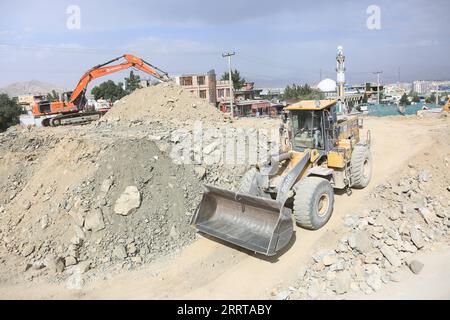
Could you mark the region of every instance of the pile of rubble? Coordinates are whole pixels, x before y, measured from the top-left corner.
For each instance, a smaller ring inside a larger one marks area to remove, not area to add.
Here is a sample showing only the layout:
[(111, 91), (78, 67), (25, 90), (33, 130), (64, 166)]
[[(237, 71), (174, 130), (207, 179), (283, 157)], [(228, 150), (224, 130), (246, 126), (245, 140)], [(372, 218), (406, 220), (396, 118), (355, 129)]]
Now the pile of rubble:
[[(357, 213), (345, 216), (344, 226), (339, 232), (342, 236), (335, 246), (317, 251), (312, 257), (311, 262), (299, 271), (299, 277), (295, 284), (288, 289), (274, 294), (280, 299), (325, 299), (336, 298), (347, 293), (362, 292), (368, 295), (382, 288), (383, 284), (399, 281), (399, 271), (406, 267), (415, 274), (421, 273), (424, 263), (415, 257), (418, 251), (426, 251), (441, 243), (448, 244), (450, 240), (450, 202), (449, 170), (445, 174), (436, 166), (431, 166), (429, 170), (416, 170), (414, 166), (409, 165), (409, 171), (396, 183), (388, 183), (377, 186), (368, 199), (370, 209), (363, 209)], [(448, 154), (445, 160), (445, 168), (449, 167)]]
[[(217, 136), (225, 135), (226, 120), (221, 113), (203, 100), (173, 84), (161, 84), (156, 86), (139, 90), (122, 100), (97, 123), (80, 127), (40, 128), (11, 128), (0, 136), (0, 282), (42, 279), (80, 284), (80, 279), (106, 275), (137, 267), (181, 249), (195, 239), (195, 233), (189, 222), (201, 198), (203, 183), (218, 185), (228, 189), (234, 189), (249, 166), (249, 159), (241, 159), (233, 164), (226, 163), (225, 142)], [(202, 135), (202, 144), (180, 148), (195, 134), (193, 124), (200, 119), (204, 126), (218, 130), (209, 135)], [(244, 124), (229, 129), (232, 142), (253, 129)], [(270, 145), (268, 137), (262, 137), (260, 145)], [(249, 143), (248, 138), (242, 148), (247, 149)], [(188, 156), (192, 161), (178, 161)]]
[(201, 121), (204, 123), (214, 125), (226, 121), (224, 115), (218, 110), (212, 107), (206, 100), (200, 99), (192, 93), (171, 82), (167, 82), (146, 88), (139, 89), (115, 103), (114, 107), (100, 120), (100, 123), (107, 124), (127, 126), (161, 124), (168, 128), (172, 128), (183, 127), (192, 125), (196, 121)]

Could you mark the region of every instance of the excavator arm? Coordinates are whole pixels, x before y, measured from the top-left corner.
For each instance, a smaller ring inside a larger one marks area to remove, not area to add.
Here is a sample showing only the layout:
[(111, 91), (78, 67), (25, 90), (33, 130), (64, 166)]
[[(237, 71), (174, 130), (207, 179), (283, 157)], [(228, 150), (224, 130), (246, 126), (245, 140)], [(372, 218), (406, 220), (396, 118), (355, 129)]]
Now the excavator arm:
[[(83, 97), (89, 82), (97, 78), (129, 68), (134, 68), (147, 73), (161, 81), (167, 81), (170, 79), (167, 73), (152, 65), (141, 58), (128, 54), (124, 54), (124, 55), (100, 65), (95, 66), (84, 74), (79, 81), (76, 87), (72, 93), (69, 102), (72, 105), (77, 105), (81, 98)], [(121, 59), (123, 58), (127, 61), (120, 64), (110, 65), (112, 63)]]

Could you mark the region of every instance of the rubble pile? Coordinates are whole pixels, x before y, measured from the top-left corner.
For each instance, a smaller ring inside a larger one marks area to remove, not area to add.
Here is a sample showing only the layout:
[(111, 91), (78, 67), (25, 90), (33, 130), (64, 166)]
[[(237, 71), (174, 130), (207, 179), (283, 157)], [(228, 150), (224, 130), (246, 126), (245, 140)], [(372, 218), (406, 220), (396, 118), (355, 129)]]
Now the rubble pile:
[[(0, 282), (40, 279), (55, 281), (66, 281), (69, 287), (78, 287), (85, 279), (135, 268), (179, 250), (195, 239), (195, 232), (189, 222), (200, 200), (204, 183), (234, 189), (251, 163), (256, 163), (257, 157), (249, 160), (247, 151), (234, 150), (233, 155), (243, 154), (248, 158), (237, 159), (235, 163), (227, 163), (226, 146), (237, 142), (238, 138), (257, 131), (244, 121), (241, 126), (238, 121), (231, 126), (219, 111), (203, 100), (171, 83), (138, 90), (121, 100), (99, 121), (89, 125), (52, 128), (28, 128), (14, 127), (0, 134), (0, 272)], [(201, 132), (201, 144), (188, 144), (195, 135), (195, 120), (210, 129), (209, 134)], [(258, 147), (272, 144), (266, 132), (263, 131)], [(247, 149), (250, 142), (248, 138), (240, 148)], [(278, 123), (269, 121), (270, 126), (277, 127)], [(220, 138), (228, 136), (226, 141)]]
[(226, 121), (224, 115), (218, 110), (212, 107), (206, 100), (200, 99), (190, 92), (171, 82), (168, 82), (140, 89), (116, 102), (113, 108), (100, 120), (100, 124), (107, 124), (128, 126), (160, 124), (168, 128), (174, 128), (192, 125), (196, 121), (214, 125)]
[[(310, 263), (300, 270), (296, 283), (287, 290), (276, 293), (276, 297), (286, 299), (323, 299), (338, 298), (347, 293), (363, 292), (368, 295), (381, 289), (384, 284), (400, 281), (399, 273), (403, 269), (408, 269), (415, 274), (420, 274), (425, 264), (416, 258), (416, 253), (431, 250), (438, 244), (448, 245), (450, 241), (450, 205), (448, 183), (450, 178), (448, 169), (444, 174), (438, 166), (428, 164), (414, 166), (410, 164), (406, 173), (395, 183), (388, 182), (376, 187), (367, 200), (370, 205), (356, 213), (344, 216), (343, 226), (339, 232), (342, 236), (334, 246), (327, 249), (322, 248), (313, 255)], [(449, 167), (448, 155), (444, 159), (445, 168)]]

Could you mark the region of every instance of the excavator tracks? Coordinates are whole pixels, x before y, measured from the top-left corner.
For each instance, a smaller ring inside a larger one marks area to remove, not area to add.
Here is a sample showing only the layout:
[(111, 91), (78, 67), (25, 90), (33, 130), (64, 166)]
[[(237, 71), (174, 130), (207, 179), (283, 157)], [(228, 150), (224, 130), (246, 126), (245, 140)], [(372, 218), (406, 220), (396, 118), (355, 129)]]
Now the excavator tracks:
[(47, 127), (49, 126), (54, 127), (66, 125), (83, 124), (98, 120), (105, 113), (99, 112), (91, 112), (87, 113), (80, 113), (61, 115), (55, 116), (57, 117), (47, 118), (42, 121), (42, 126)]

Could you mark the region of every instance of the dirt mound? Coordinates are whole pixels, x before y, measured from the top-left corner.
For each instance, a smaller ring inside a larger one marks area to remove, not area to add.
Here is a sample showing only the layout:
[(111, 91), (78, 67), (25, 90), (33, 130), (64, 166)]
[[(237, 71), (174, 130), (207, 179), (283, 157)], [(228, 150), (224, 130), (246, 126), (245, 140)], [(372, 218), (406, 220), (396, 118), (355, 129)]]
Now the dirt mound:
[(223, 114), (206, 101), (197, 97), (193, 94), (179, 86), (173, 83), (163, 83), (146, 88), (139, 89), (117, 102), (111, 110), (104, 116), (100, 122), (114, 123), (127, 126), (131, 124), (150, 124), (156, 122), (162, 122), (170, 127), (177, 127), (189, 125), (196, 121), (201, 121), (208, 124), (213, 124), (221, 123), (225, 121)]
[[(128, 139), (101, 139), (94, 141), (69, 133), (62, 139), (47, 137), (47, 146), (38, 147), (44, 141), (36, 135), (40, 131), (17, 133), (11, 130), (0, 137), (3, 142), (14, 136), (14, 143), (2, 145), (0, 172), (7, 172), (0, 181), (0, 261), (1, 265), (0, 282), (6, 282), (23, 275), (29, 280), (37, 277), (52, 276), (52, 280), (64, 280), (71, 275), (79, 275), (90, 271), (89, 275), (93, 276), (98, 272), (108, 270), (112, 272), (137, 266), (173, 252), (189, 243), (196, 235), (188, 223), (200, 198), (200, 183), (192, 167), (177, 165), (151, 141), (145, 140), (132, 141)], [(130, 186), (136, 189), (139, 195), (138, 206), (124, 215), (116, 213), (116, 202)]]

